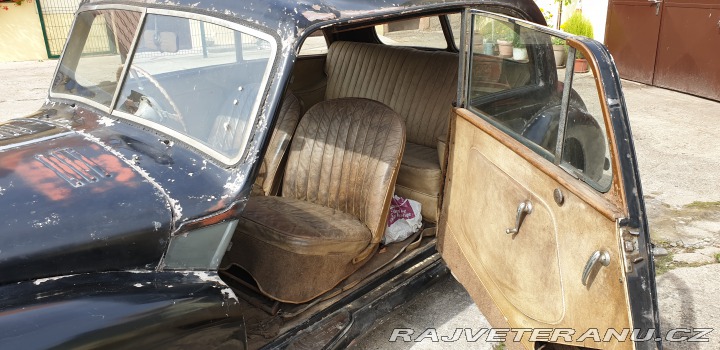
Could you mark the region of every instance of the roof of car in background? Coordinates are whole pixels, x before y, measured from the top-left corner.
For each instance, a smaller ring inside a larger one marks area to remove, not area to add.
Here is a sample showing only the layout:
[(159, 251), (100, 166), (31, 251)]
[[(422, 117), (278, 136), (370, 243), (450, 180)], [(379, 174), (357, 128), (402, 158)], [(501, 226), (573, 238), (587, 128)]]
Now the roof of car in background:
[(402, 1), (364, 0), (318, 0), (314, 1), (268, 0), (239, 1), (235, 0), (167, 0), (163, 1), (149, 0), (110, 1), (102, 0), (84, 0), (81, 7), (86, 6), (120, 4), (195, 12), (249, 25), (269, 32), (283, 39), (294, 38), (302, 35), (304, 31), (315, 29), (332, 24), (369, 19), (376, 19), (383, 16), (393, 16), (410, 13), (457, 8), (468, 6), (483, 5), (490, 10), (496, 9), (513, 16), (527, 19), (542, 24), (546, 21), (533, 0), (497, 0), (463, 1), (417, 0)]

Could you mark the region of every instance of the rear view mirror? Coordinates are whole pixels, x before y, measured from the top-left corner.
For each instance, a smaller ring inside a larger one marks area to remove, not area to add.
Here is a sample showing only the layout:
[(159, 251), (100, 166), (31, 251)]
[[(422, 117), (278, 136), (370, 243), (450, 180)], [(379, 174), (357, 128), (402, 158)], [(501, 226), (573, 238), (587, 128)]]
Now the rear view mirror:
[(152, 30), (146, 30), (143, 36), (142, 48), (152, 51), (158, 51), (164, 53), (176, 53), (179, 49), (178, 36), (176, 33), (168, 31), (156, 32)]
[(174, 53), (178, 52), (178, 37), (176, 33), (172, 32), (160, 32), (156, 41), (158, 43), (159, 51), (165, 53)]

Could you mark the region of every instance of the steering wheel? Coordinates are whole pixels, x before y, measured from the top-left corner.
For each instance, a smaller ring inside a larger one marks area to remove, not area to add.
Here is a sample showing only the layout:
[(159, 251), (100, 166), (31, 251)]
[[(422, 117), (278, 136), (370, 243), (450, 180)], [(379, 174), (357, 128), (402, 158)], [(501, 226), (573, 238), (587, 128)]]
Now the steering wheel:
[[(167, 92), (153, 76), (149, 73), (143, 69), (135, 66), (130, 65), (130, 69), (135, 71), (146, 78), (160, 93), (167, 103), (172, 108), (174, 113), (166, 113), (163, 111), (155, 110), (159, 116), (165, 116), (170, 115), (170, 119), (178, 123), (182, 127), (183, 131), (187, 133), (188, 131), (181, 113), (180, 110)], [(157, 107), (153, 105), (153, 109)]]

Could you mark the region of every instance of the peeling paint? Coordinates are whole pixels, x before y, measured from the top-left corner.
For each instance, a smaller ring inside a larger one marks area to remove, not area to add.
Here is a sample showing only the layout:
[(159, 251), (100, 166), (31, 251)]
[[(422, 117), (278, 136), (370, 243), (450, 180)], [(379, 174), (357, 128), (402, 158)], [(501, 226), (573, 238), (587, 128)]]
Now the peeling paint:
[(199, 278), (200, 280), (208, 282), (213, 282), (220, 285), (226, 287), (221, 289), (221, 293), (228, 298), (238, 301), (238, 299), (233, 290), (226, 285), (220, 278), (217, 274), (212, 275), (204, 271), (193, 271), (185, 273), (187, 275), (193, 275)]
[(39, 285), (46, 282), (51, 281), (53, 281), (69, 277), (76, 276), (74, 273), (73, 275), (69, 275), (53, 277), (38, 279), (34, 281), (33, 282), (34, 285)]
[(173, 213), (173, 223), (176, 223), (182, 216), (182, 208), (177, 200), (172, 198), (167, 190), (162, 187), (158, 182), (136, 163), (129, 159), (127, 159), (119, 152), (114, 148), (107, 145), (97, 137), (82, 130), (74, 130), (87, 140), (97, 144), (120, 159), (124, 162), (144, 178), (148, 182), (154, 186), (170, 204), (170, 208)]
[(107, 127), (112, 126), (115, 124), (115, 120), (111, 119), (107, 117), (101, 116), (102, 117), (98, 118), (98, 123), (102, 125)]

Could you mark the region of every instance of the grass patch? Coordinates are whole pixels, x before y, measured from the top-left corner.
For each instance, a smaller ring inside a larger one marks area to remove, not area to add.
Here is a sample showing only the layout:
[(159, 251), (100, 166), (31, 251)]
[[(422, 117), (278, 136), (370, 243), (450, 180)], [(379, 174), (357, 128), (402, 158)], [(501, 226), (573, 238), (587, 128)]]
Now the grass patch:
[(685, 206), (688, 208), (699, 209), (713, 209), (720, 208), (720, 201), (709, 202), (695, 201)]
[(673, 260), (673, 254), (668, 254), (668, 255), (655, 258), (655, 268), (656, 276), (659, 276), (677, 267), (672, 264)]
[(715, 254), (715, 258), (716, 262), (720, 263), (720, 253), (716, 253), (718, 254)]
[(492, 346), (493, 350), (506, 350), (506, 344), (503, 342)]

